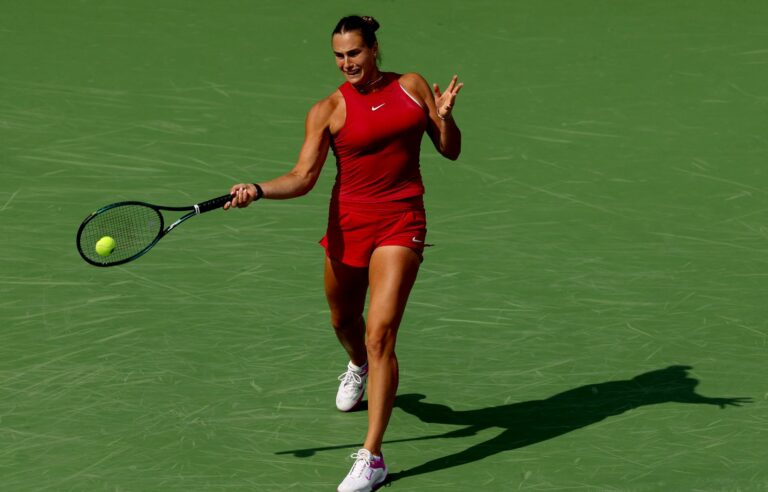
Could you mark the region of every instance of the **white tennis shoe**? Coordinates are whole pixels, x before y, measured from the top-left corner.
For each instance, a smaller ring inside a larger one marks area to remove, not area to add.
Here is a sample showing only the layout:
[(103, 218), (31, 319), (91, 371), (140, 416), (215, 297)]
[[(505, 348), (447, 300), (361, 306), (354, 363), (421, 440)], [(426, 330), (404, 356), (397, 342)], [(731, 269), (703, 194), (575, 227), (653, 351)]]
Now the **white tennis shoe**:
[(336, 397), (336, 405), (338, 410), (345, 412), (352, 411), (362, 400), (365, 390), (368, 372), (368, 365), (367, 363), (358, 369), (350, 362), (346, 371), (339, 376), (340, 383)]
[(337, 492), (368, 492), (372, 491), (384, 482), (387, 476), (388, 470), (384, 462), (383, 457), (374, 458), (368, 450), (361, 449), (350, 456), (356, 460), (349, 473), (337, 488)]

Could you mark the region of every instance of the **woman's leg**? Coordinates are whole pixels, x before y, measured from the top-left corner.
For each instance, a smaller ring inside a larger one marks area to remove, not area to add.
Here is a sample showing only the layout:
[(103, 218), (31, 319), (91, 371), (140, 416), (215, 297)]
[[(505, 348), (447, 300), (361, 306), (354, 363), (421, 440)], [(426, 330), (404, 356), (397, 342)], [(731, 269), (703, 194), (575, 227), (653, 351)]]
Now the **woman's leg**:
[(400, 246), (383, 246), (376, 249), (372, 256), (368, 274), (370, 289), (370, 297), (367, 320), (367, 336), (366, 345), (369, 368), (368, 377), (368, 416), (369, 426), (364, 445), (365, 449), (376, 455), (380, 455), (383, 436), (390, 418), (396, 394), (399, 375), (397, 358), (395, 352), (396, 337), (409, 295), (416, 278), (421, 261), (419, 255), (411, 249)]
[(326, 297), (331, 311), (331, 322), (337, 337), (349, 355), (350, 361), (357, 366), (363, 366), (367, 360), (365, 341), (366, 328), (363, 313), (368, 285), (368, 269), (351, 267), (326, 257), (324, 281)]

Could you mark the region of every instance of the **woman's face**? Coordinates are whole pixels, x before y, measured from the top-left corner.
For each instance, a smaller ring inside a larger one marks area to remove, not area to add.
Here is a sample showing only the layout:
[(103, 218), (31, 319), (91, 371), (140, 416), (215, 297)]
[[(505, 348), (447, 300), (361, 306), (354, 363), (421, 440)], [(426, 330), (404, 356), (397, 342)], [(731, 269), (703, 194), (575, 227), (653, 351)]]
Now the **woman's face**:
[(332, 38), (332, 47), (338, 67), (352, 85), (358, 86), (362, 86), (372, 81), (379, 73), (376, 61), (377, 44), (371, 47), (367, 47), (361, 35), (358, 31), (351, 31), (347, 32), (334, 34)]

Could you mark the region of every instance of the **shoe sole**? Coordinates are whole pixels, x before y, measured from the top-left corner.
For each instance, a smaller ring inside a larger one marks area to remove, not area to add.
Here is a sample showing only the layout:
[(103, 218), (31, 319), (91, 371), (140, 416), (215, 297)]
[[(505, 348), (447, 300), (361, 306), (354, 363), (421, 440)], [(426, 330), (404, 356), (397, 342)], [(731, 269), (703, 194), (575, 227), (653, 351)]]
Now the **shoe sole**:
[[(387, 479), (389, 475), (387, 469), (387, 474), (385, 474), (381, 481), (377, 483), (372, 485), (371, 491), (374, 492), (385, 486), (387, 483)], [(338, 488), (337, 487), (337, 492), (338, 492)]]

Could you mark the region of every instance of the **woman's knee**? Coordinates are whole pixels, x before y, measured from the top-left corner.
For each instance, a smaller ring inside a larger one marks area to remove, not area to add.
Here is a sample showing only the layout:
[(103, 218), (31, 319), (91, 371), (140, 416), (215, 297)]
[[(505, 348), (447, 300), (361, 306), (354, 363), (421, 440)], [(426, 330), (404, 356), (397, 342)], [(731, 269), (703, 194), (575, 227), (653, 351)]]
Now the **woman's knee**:
[(347, 332), (361, 329), (364, 325), (364, 321), (362, 313), (348, 312), (334, 312), (332, 309), (331, 316), (331, 323), (335, 331)]
[(396, 330), (370, 330), (369, 328), (366, 340), (366, 347), (369, 360), (385, 359), (386, 358), (393, 357), (395, 353), (396, 337)]

